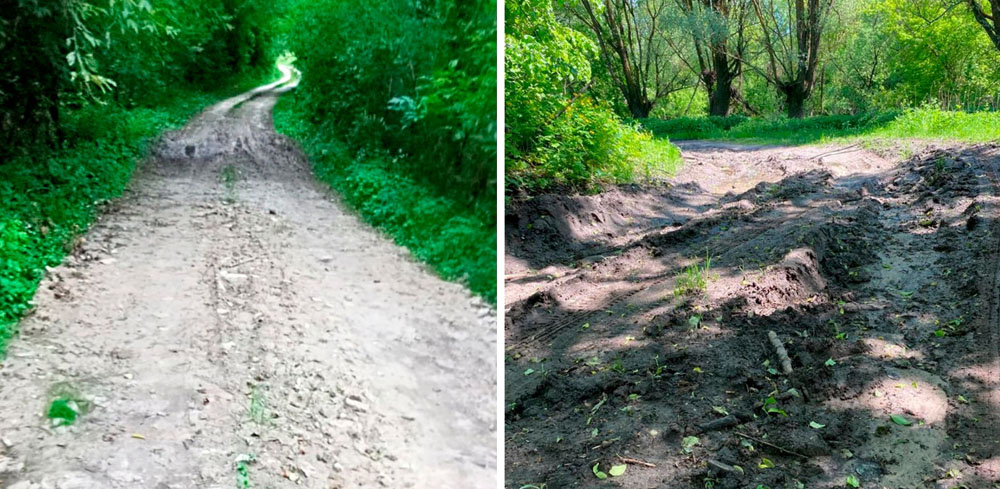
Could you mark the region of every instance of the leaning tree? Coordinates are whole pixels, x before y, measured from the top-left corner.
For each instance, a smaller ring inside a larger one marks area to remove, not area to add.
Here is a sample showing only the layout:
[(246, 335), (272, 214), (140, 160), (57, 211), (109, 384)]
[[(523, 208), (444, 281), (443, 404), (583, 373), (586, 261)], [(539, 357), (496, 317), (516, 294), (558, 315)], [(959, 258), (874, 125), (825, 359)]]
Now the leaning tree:
[(984, 29), (995, 46), (1000, 50), (1000, 0), (965, 0), (972, 12), (976, 20)]

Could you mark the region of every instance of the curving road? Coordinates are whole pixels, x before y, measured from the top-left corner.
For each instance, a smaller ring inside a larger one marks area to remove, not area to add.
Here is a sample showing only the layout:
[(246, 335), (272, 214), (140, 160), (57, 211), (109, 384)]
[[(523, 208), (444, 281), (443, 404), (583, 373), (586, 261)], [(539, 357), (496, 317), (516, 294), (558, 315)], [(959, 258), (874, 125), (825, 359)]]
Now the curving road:
[[(274, 132), (270, 112), (279, 94), (291, 88), (291, 69), (284, 67), (282, 80), (212, 106), (183, 129), (165, 136), (122, 199), (110, 206), (65, 263), (49, 272), (38, 293), (36, 313), (25, 320), (0, 369), (0, 487), (16, 489), (303, 487), (320, 489), (365, 487), (416, 488), (493, 488), (496, 483), (496, 413), (495, 310), (456, 284), (442, 281), (384, 236), (364, 224), (313, 179), (306, 160), (292, 142)], [(44, 413), (53, 397), (62, 392), (89, 409), (73, 426), (54, 427)]]

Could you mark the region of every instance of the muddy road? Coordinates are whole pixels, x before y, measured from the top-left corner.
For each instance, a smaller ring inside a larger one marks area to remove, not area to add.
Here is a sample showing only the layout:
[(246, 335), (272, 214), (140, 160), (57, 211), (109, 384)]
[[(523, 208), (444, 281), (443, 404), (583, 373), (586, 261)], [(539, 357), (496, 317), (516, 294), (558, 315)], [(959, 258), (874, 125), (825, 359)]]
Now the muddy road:
[[(839, 488), (851, 486), (887, 488), (993, 488), (1000, 479), (1000, 365), (997, 360), (1000, 221), (1000, 145), (959, 146), (919, 145), (909, 149), (877, 152), (857, 146), (756, 147), (721, 143), (679, 143), (687, 163), (675, 178), (662, 185), (620, 186), (596, 195), (513, 195), (506, 212), (506, 359), (505, 440), (507, 487), (739, 488)], [(622, 463), (628, 467), (623, 475), (602, 480), (594, 474)], [(772, 331), (787, 355), (788, 372), (768, 334)]]
[[(38, 293), (35, 313), (24, 320), (0, 371), (0, 487), (20, 489), (302, 487), (321, 489), (363, 487), (418, 488), (454, 487), (487, 488), (496, 486), (496, 426), (495, 311), (457, 284), (442, 281), (376, 230), (370, 229), (313, 179), (306, 160), (290, 141), (274, 132), (270, 112), (279, 94), (291, 87), (284, 80), (213, 106), (181, 130), (164, 136), (124, 197), (110, 206), (62, 265), (50, 270)], [(84, 414), (72, 426), (54, 426), (44, 414), (55, 397), (73, 400)]]

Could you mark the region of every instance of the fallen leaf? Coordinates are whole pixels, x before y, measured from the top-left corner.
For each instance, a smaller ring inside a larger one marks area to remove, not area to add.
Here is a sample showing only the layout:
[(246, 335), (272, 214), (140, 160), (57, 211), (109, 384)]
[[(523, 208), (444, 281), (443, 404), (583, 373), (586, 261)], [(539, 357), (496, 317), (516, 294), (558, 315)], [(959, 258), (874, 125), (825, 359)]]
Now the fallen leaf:
[(899, 425), (905, 426), (909, 426), (913, 424), (910, 420), (900, 415), (895, 415), (895, 414), (890, 416), (890, 419), (895, 423)]
[(693, 436), (689, 436), (682, 439), (682, 450), (686, 453), (690, 453), (695, 445), (699, 444), (700, 441), (698, 437)]

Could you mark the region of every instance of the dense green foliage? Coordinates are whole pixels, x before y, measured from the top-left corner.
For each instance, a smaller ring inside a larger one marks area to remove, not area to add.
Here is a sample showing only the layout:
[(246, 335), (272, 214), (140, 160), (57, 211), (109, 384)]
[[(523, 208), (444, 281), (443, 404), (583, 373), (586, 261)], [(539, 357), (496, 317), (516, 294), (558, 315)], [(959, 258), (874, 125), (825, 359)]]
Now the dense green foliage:
[(1000, 109), (1000, 45), (997, 41), (995, 0), (622, 0), (586, 1), (517, 0), (506, 3), (507, 182), (522, 186), (580, 182), (636, 180), (662, 168), (663, 159), (635, 141), (643, 136), (613, 121), (610, 110), (623, 120), (636, 120), (665, 144), (670, 140), (714, 138), (776, 143), (805, 143), (847, 138), (933, 138), (978, 141), (996, 139), (995, 116)]
[(301, 118), (296, 98), (285, 96), (275, 109), (275, 122), (278, 130), (298, 140), (312, 161), (316, 176), (339, 192), (347, 203), (358, 210), (364, 219), (392, 235), (397, 243), (407, 247), (418, 258), (430, 264), (445, 278), (464, 280), (472, 290), (492, 302), (496, 301), (496, 224), (482, 217), (485, 212), (448, 197), (407, 174), (398, 171), (398, 167), (388, 155), (357, 157), (342, 141), (321, 132)]
[(493, 302), (496, 298), (496, 91), (496, 0), (442, 0), (434, 2), (399, 0), (369, 3), (340, 0), (322, 0), (292, 5), (284, 24), (290, 26), (286, 47), (294, 53), (303, 77), (296, 91), (282, 100), (275, 112), (278, 129), (300, 140), (313, 161), (318, 176), (339, 191), (370, 222), (382, 228), (445, 277), (465, 280), (472, 290)]
[(2, 2), (0, 13), (0, 201), (0, 348), (13, 332), (14, 323), (27, 310), (46, 266), (56, 265), (73, 245), (75, 237), (89, 226), (101, 204), (121, 194), (149, 141), (168, 127), (179, 124), (196, 111), (223, 95), (230, 95), (274, 74), (271, 42), (266, 30), (271, 3), (257, 0), (183, 0), (151, 2), (147, 0), (26, 0)]
[(599, 182), (625, 182), (670, 172), (679, 160), (679, 152), (665, 141), (653, 143), (649, 135), (619, 119), (609, 106), (590, 97), (587, 92), (593, 86), (591, 63), (597, 53), (594, 43), (581, 33), (557, 22), (551, 1), (546, 0), (513, 0), (505, 2), (506, 21), (505, 42), (506, 170), (509, 185), (543, 188), (552, 184), (584, 185)]
[(215, 87), (217, 82), (249, 70), (261, 70), (273, 60), (270, 38), (264, 34), (272, 3), (261, 0), (182, 0), (151, 2), (147, 0), (32, 0), (28, 1), (6, 1), (0, 13), (0, 128), (3, 135), (0, 157), (29, 153), (41, 144), (58, 148), (64, 141), (62, 118), (65, 113), (92, 105), (112, 102), (126, 109), (169, 102), (179, 86)]

